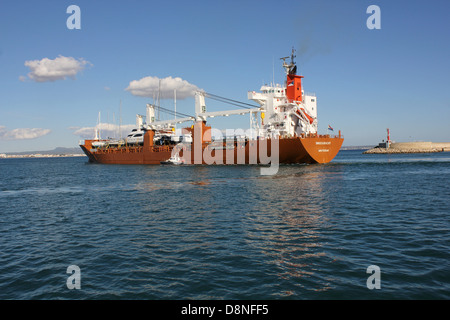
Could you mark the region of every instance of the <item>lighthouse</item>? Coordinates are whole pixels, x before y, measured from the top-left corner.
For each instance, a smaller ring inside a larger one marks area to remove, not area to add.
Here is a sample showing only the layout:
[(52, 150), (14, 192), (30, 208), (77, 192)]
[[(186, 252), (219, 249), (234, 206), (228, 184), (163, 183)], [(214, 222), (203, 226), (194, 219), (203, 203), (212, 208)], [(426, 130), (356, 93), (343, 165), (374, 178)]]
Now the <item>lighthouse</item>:
[(391, 144), (390, 135), (390, 131), (388, 127), (387, 129), (387, 135), (386, 148), (389, 148)]

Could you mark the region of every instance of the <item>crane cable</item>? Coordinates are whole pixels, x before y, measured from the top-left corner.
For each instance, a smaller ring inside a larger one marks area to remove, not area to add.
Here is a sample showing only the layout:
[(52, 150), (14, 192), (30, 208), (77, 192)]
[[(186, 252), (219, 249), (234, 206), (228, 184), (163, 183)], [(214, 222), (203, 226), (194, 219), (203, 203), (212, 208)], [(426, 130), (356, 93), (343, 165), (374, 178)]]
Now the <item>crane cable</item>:
[[(213, 94), (204, 92), (205, 96), (211, 99), (221, 102), (226, 103), (242, 108), (248, 109), (255, 108), (259, 108), (259, 106), (254, 105), (239, 101), (223, 97)], [(180, 112), (164, 108), (165, 107), (157, 106), (155, 105), (156, 108), (171, 115), (182, 115), (180, 116), (195, 118), (191, 115), (185, 114)]]
[(227, 98), (219, 96), (214, 94), (204, 92), (206, 93), (203, 94), (208, 97), (215, 100), (233, 105), (235, 105), (235, 106), (247, 109), (255, 108), (259, 108), (259, 106), (257, 106), (243, 102)]

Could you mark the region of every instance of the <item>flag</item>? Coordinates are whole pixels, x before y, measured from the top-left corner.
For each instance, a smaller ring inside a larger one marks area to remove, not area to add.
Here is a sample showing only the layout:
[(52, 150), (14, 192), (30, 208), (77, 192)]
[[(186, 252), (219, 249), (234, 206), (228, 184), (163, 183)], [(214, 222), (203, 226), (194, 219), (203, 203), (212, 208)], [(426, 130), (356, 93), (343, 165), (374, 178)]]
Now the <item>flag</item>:
[(287, 84), (289, 85), (287, 86), (293, 86), (294, 84), (294, 80), (293, 80)]
[(328, 126), (328, 130), (334, 131), (332, 127), (329, 125)]

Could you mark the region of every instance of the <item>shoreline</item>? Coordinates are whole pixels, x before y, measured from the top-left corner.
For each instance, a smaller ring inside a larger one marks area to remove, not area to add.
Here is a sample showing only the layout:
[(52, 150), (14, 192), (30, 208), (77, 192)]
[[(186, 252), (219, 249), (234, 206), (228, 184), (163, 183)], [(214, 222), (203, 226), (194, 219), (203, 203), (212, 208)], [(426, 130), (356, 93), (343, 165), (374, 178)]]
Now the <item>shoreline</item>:
[(364, 151), (363, 154), (401, 154), (420, 153), (430, 153), (447, 152), (443, 149), (402, 149), (382, 148), (375, 148)]
[(20, 155), (16, 155), (0, 154), (0, 159), (8, 159), (27, 158), (53, 158), (72, 157), (80, 157), (87, 156), (84, 154), (32, 154)]

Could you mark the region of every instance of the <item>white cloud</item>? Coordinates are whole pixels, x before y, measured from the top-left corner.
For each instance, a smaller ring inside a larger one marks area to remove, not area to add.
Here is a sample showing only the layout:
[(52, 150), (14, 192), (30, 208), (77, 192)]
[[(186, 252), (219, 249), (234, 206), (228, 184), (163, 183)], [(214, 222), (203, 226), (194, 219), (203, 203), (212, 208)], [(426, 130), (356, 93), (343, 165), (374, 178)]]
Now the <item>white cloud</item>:
[(136, 128), (136, 125), (123, 125), (119, 126), (115, 124), (105, 123), (101, 123), (94, 127), (70, 127), (69, 130), (74, 130), (73, 134), (79, 136), (84, 139), (93, 139), (95, 136), (95, 129), (99, 127), (101, 139), (109, 138), (119, 138), (119, 129), (121, 132), (124, 138), (132, 129)]
[(171, 77), (167, 77), (162, 79), (155, 77), (148, 76), (143, 78), (139, 80), (134, 80), (130, 82), (128, 87), (124, 90), (130, 91), (129, 92), (134, 95), (144, 97), (157, 97), (160, 89), (161, 95), (161, 99), (173, 99), (174, 94), (174, 90), (176, 90), (176, 99), (184, 99), (193, 96), (196, 90), (200, 90), (198, 87), (178, 77), (173, 78)]
[(52, 131), (50, 129), (34, 128), (19, 128), (11, 130), (7, 130), (5, 126), (0, 126), (0, 140), (17, 140), (34, 139), (48, 134)]
[[(83, 59), (76, 59), (72, 57), (65, 57), (61, 55), (54, 59), (43, 58), (42, 60), (30, 60), (25, 62), (25, 66), (29, 67), (31, 72), (27, 75), (32, 80), (38, 82), (46, 82), (50, 81), (63, 80), (67, 78), (75, 78), (76, 74), (83, 70), (86, 65), (92, 65)], [(21, 76), (18, 78), (22, 81), (25, 81), (25, 76)]]

